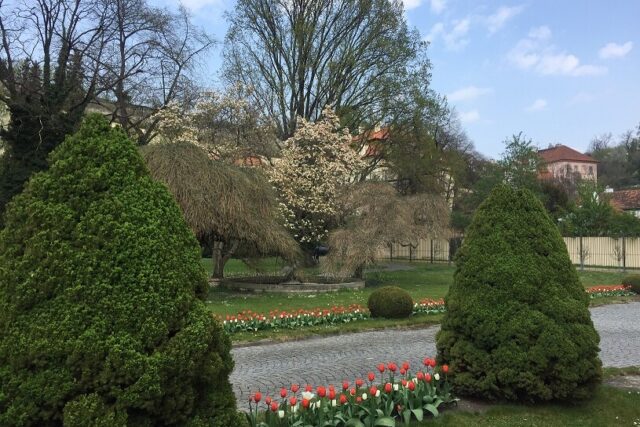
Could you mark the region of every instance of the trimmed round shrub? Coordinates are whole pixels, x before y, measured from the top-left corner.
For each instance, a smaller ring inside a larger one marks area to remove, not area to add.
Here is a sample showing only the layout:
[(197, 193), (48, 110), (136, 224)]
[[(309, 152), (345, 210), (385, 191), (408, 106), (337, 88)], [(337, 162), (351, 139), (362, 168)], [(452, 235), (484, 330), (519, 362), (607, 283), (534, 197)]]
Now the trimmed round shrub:
[(629, 275), (624, 278), (622, 282), (623, 285), (630, 286), (632, 291), (636, 293), (640, 294), (640, 275), (636, 274), (632, 275)]
[(370, 294), (368, 301), (368, 307), (372, 317), (393, 318), (405, 318), (410, 316), (413, 310), (413, 302), (411, 297), (404, 289), (394, 286), (387, 286), (376, 290)]
[(167, 188), (151, 179), (136, 148), (121, 130), (113, 128), (100, 116), (88, 116), (78, 133), (69, 137), (49, 156), (50, 169), (32, 176), (23, 193), (15, 197), (7, 209), (5, 226), (0, 235), (0, 425), (29, 426), (229, 426), (242, 424), (228, 378), (233, 366), (228, 337), (206, 309), (203, 300), (207, 290), (206, 274), (200, 263), (200, 249)]
[(601, 380), (601, 362), (598, 357), (599, 337), (593, 325), (588, 308), (589, 300), (572, 264), (561, 236), (539, 200), (529, 190), (516, 190), (507, 186), (498, 186), (477, 210), (456, 258), (454, 281), (445, 299), (446, 311), (437, 338), (438, 362), (450, 364), (450, 378), (457, 394), (493, 399), (534, 402), (539, 401), (583, 399), (590, 397)]

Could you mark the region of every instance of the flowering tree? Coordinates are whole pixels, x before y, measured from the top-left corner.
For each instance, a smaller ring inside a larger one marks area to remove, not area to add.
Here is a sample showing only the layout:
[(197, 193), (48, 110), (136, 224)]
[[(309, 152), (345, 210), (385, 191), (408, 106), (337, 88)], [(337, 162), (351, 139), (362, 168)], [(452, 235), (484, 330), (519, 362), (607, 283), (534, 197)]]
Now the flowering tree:
[(292, 137), (287, 140), (281, 154), (282, 158), (270, 171), (270, 181), (277, 189), (286, 226), (292, 231), (294, 238), (304, 246), (309, 247), (325, 239), (334, 222), (339, 207), (338, 196), (341, 189), (356, 178), (363, 166), (356, 151), (350, 147), (351, 138), (347, 129), (341, 128), (339, 118), (330, 107), (324, 109), (322, 118), (314, 123), (301, 119), (298, 128)]
[(259, 155), (270, 157), (275, 153), (276, 143), (272, 126), (247, 99), (249, 91), (240, 86), (234, 86), (224, 93), (206, 92), (200, 94), (192, 108), (187, 109), (176, 103), (172, 103), (156, 113), (153, 118), (157, 123), (159, 137), (152, 141), (156, 143), (165, 141), (178, 142), (188, 142), (198, 146), (207, 152), (212, 159), (232, 162), (250, 155)]

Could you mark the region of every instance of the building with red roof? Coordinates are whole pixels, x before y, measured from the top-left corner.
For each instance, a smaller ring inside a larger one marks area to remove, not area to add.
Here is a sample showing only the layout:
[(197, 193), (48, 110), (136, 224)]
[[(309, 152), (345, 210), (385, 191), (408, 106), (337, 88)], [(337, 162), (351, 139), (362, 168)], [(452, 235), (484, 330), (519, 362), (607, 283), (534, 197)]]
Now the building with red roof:
[(630, 189), (607, 192), (606, 194), (611, 204), (616, 210), (631, 213), (640, 218), (640, 188), (633, 188), (635, 189)]
[(559, 145), (538, 151), (539, 156), (543, 159), (544, 167), (540, 174), (540, 179), (547, 179), (578, 176), (583, 179), (597, 181), (597, 169), (598, 161), (592, 157), (575, 150), (567, 146)]

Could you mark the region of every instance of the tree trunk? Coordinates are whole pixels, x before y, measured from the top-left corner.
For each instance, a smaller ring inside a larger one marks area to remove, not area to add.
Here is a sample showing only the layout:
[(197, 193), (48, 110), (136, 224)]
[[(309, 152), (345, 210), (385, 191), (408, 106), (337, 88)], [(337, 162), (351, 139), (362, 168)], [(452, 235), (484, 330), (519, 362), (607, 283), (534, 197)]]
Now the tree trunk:
[[(224, 267), (227, 261), (233, 256), (239, 245), (239, 241), (233, 240), (230, 244), (226, 245), (226, 242), (217, 240), (212, 240), (212, 258), (213, 270), (212, 277), (216, 279), (223, 279), (224, 275)], [(225, 244), (228, 248), (225, 253)]]

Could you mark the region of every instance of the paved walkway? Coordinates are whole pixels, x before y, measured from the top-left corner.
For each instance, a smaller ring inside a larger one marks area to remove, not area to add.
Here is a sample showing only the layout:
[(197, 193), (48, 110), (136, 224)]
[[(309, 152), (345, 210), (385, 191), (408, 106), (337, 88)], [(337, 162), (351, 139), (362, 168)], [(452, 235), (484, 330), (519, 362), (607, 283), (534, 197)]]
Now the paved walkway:
[[(385, 330), (334, 336), (282, 343), (234, 348), (232, 352), (236, 365), (231, 377), (240, 408), (246, 407), (249, 394), (257, 390), (275, 397), (281, 386), (287, 386), (293, 383), (319, 385), (334, 384), (338, 386), (344, 378), (352, 382), (358, 376), (364, 376), (380, 362), (394, 361), (399, 362), (407, 361), (417, 367), (425, 356), (435, 356), (435, 336), (439, 327), (433, 326), (425, 329), (409, 330)], [(640, 365), (640, 302), (625, 304), (612, 304), (590, 309), (592, 318), (601, 338), (601, 357), (605, 366), (619, 367)]]

